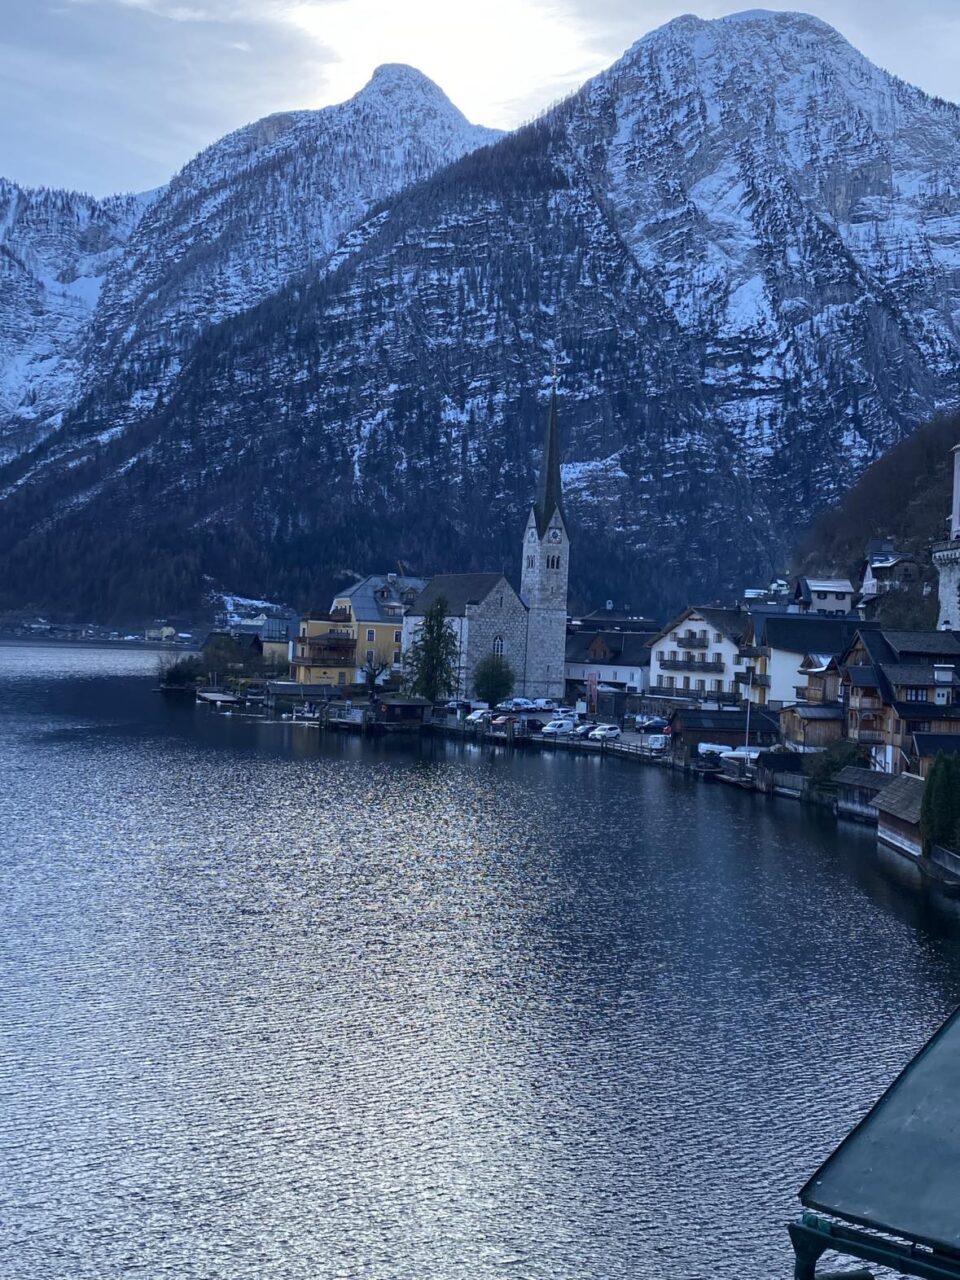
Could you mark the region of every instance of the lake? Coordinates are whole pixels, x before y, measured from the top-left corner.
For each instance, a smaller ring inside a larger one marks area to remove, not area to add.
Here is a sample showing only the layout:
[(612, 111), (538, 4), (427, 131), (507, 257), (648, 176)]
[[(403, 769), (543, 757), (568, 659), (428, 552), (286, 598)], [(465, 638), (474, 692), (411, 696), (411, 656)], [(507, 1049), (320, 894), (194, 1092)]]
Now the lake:
[(428, 1280), (788, 1277), (793, 1261), (785, 1229), (800, 1185), (960, 1000), (960, 930), (877, 861), (872, 832), (777, 802), (616, 759), (497, 751), (441, 742), (378, 744), (167, 703), (154, 691), (156, 658), (144, 652), (0, 645), (0, 1276), (28, 1280), (174, 1276), (177, 1280)]

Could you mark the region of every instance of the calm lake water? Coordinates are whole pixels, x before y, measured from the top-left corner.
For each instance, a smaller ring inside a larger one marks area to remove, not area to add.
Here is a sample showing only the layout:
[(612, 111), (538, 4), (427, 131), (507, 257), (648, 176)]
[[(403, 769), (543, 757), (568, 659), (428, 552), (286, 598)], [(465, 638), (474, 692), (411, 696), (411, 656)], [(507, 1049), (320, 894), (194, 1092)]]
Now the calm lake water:
[(177, 1280), (428, 1280), (788, 1277), (792, 1261), (785, 1229), (800, 1184), (960, 999), (960, 930), (877, 865), (871, 833), (803, 815), (801, 809), (612, 760), (482, 752), (443, 744), (382, 747), (165, 704), (153, 691), (155, 659), (143, 653), (0, 647), (0, 1276), (28, 1280), (174, 1276)]

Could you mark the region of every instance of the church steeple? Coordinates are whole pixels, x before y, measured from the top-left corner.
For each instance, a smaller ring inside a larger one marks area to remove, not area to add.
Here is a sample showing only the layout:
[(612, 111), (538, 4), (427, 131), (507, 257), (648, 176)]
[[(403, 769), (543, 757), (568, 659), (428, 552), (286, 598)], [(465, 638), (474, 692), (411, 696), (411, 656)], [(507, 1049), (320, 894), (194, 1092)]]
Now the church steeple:
[(533, 508), (538, 534), (543, 537), (555, 512), (564, 517), (557, 416), (557, 387), (555, 378), (551, 397), (539, 477), (537, 498)]

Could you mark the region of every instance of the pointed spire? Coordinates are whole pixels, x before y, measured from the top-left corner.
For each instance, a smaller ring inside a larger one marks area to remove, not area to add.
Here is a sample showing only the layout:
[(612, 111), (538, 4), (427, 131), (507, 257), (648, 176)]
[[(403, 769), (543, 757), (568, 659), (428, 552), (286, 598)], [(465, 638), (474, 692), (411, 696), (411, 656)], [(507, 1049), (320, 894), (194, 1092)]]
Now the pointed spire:
[(537, 498), (534, 511), (538, 532), (542, 538), (555, 511), (564, 517), (557, 416), (557, 373), (554, 365), (552, 391), (538, 486)]

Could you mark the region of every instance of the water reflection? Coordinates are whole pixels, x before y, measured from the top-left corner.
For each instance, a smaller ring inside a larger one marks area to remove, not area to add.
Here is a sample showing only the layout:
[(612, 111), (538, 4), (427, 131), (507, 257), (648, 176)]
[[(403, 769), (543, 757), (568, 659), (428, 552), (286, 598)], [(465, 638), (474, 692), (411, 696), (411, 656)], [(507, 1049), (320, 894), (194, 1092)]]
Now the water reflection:
[(167, 706), (152, 692), (152, 660), (142, 655), (0, 650), (0, 855), (0, 1097), (0, 1274), (21, 1280), (116, 1276), (252, 1277), (584, 1277), (785, 1275), (790, 1264), (784, 1226), (800, 1182), (954, 1004), (960, 991), (956, 928), (902, 888), (877, 861), (869, 833), (660, 772), (589, 758), (517, 756), (432, 743), (421, 751)]

